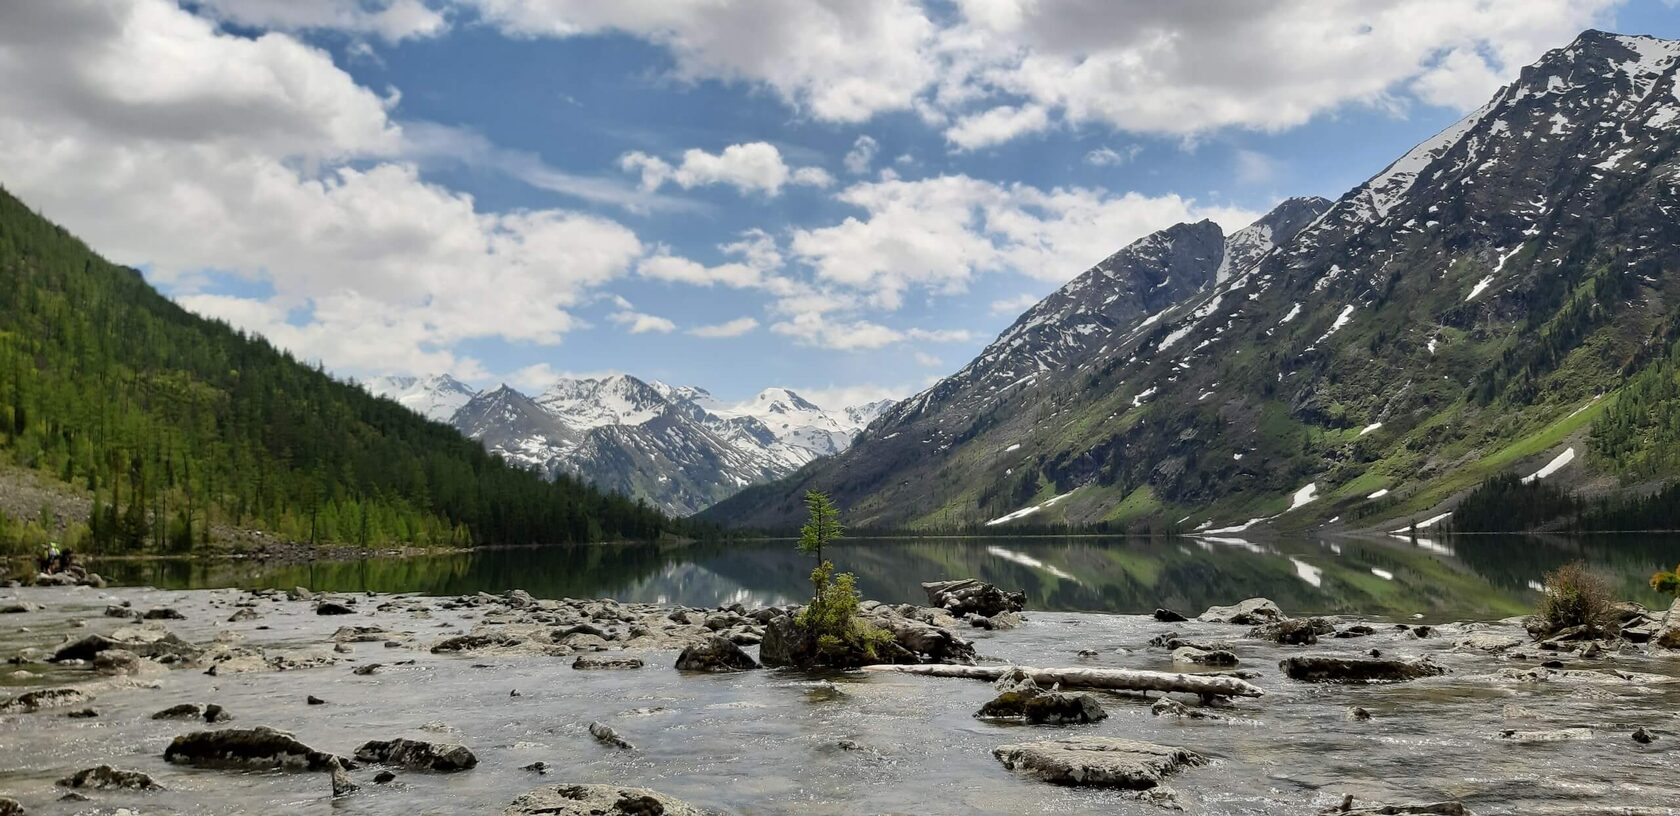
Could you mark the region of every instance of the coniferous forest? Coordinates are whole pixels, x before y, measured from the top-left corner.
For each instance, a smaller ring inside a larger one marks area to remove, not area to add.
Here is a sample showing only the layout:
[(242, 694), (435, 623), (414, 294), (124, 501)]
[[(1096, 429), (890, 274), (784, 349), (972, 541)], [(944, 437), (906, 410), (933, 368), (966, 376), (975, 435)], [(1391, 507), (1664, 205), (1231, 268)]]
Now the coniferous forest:
[(536, 544), (655, 538), (674, 530), (675, 523), (643, 503), (607, 494), (565, 476), (553, 482), (510, 466), (454, 431), (305, 364), (259, 338), (189, 313), (151, 288), (137, 271), (114, 265), (4, 191), (0, 191), (0, 464), (32, 469), (94, 496), (88, 519), (0, 518), (0, 550), (33, 547), (50, 536), (92, 552), (181, 551), (212, 544), (218, 530), (261, 530), (293, 541), (365, 546), (402, 545)]

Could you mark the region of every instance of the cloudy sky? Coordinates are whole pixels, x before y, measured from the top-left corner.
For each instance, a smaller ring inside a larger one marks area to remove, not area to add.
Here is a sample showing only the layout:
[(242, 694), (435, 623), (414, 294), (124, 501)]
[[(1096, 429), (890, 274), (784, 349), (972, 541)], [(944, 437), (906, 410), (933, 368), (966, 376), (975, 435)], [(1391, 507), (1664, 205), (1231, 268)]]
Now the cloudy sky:
[(113, 259), (140, 267), (153, 283), (191, 309), (246, 327), (344, 376), (448, 372), (483, 386), (503, 381), (534, 391), (562, 373), (629, 372), (743, 398), (770, 384), (791, 386), (829, 402), (913, 391), (962, 365), (1025, 307), (1129, 241), (1175, 222), (1208, 218), (1235, 229), (1288, 195), (1338, 195), (1482, 101), (1522, 66), (1589, 27), (1680, 38), (1680, 13), (1671, 0), (1190, 0), (198, 0), (54, 0), (0, 3), (0, 183)]

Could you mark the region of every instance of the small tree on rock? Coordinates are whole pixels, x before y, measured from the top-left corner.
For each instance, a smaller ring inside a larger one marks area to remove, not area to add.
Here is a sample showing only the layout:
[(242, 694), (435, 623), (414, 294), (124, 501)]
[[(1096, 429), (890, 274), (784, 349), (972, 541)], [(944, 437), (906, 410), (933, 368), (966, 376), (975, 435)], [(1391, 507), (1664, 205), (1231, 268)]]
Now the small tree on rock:
[(804, 500), (808, 513), (808, 521), (801, 529), (801, 535), (798, 546), (801, 551), (813, 554), (819, 567), (824, 563), (823, 552), (824, 547), (834, 544), (843, 537), (843, 528), (840, 522), (838, 509), (827, 495), (819, 491), (811, 490), (805, 494)]

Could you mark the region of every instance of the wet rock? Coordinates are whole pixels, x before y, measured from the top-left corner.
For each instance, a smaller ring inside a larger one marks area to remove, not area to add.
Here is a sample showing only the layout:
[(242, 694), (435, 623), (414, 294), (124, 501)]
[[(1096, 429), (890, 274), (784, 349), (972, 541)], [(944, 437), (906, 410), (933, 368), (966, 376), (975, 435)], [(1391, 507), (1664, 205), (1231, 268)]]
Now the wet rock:
[(330, 771), (332, 794), (335, 798), (356, 792), (360, 788), (352, 780), (347, 770), (343, 765), (334, 765)]
[(306, 698), (306, 704), (313, 706), (326, 704), (326, 701), (313, 695), (308, 695)]
[(465, 634), (448, 638), (432, 646), (430, 650), (433, 654), (453, 653), (479, 650), (489, 648), (516, 646), (524, 641), (520, 638), (503, 634)]
[(1150, 708), (1152, 716), (1172, 716), (1193, 719), (1222, 719), (1218, 716), (1204, 711), (1200, 709), (1192, 708), (1178, 701), (1168, 697), (1162, 697), (1154, 702)]
[(572, 662), (572, 668), (578, 670), (629, 670), (643, 668), (644, 662), (639, 658), (623, 656), (610, 656), (580, 655)]
[(1025, 609), (1025, 592), (1005, 592), (995, 586), (973, 579), (963, 579), (950, 581), (924, 582), (922, 586), (931, 606), (942, 609), (958, 618), (971, 613), (988, 618), (1004, 612), (1019, 612)]
[(315, 607), (316, 614), (324, 616), (343, 615), (355, 614), (355, 610), (346, 604), (334, 601), (323, 601)]
[(398, 766), (416, 770), (439, 772), (452, 772), (470, 769), (477, 765), (477, 757), (463, 745), (452, 743), (437, 743), (399, 738), (387, 741), (376, 740), (367, 742), (355, 750), (355, 758), (360, 761)]
[(103, 613), (105, 617), (109, 617), (127, 619), (135, 619), (141, 616), (139, 612), (127, 606), (126, 603), (122, 605), (108, 605), (105, 609)]
[(548, 771), (548, 766), (546, 762), (542, 761), (537, 761), (521, 767), (521, 770), (532, 772), (541, 775), (546, 775)]
[(52, 662), (63, 662), (71, 660), (93, 661), (104, 650), (121, 649), (142, 657), (157, 659), (166, 657), (185, 658), (196, 656), (200, 651), (172, 633), (160, 628), (128, 626), (118, 629), (110, 635), (92, 634), (58, 648), (48, 660)]
[(890, 644), (880, 648), (872, 663), (913, 663), (917, 662), (972, 665), (977, 661), (977, 654), (972, 644), (943, 626), (901, 614), (889, 608), (880, 607), (863, 616), (866, 622), (886, 631), (892, 636), (897, 648)]
[(1320, 617), (1308, 619), (1282, 619), (1257, 626), (1249, 631), (1247, 636), (1283, 645), (1313, 645), (1317, 643), (1320, 635), (1334, 633), (1334, 626)]
[(13, 603), (0, 604), (0, 615), (7, 614), (22, 614), (38, 610), (44, 607), (33, 604), (19, 602)]
[(228, 622), (238, 622), (254, 620), (258, 619), (259, 615), (254, 609), (247, 607), (243, 607), (239, 609), (228, 618)]
[(20, 694), (0, 702), (0, 714), (31, 713), (46, 709), (83, 705), (91, 700), (91, 696), (80, 690), (72, 688), (58, 688), (37, 690)]
[(1082, 724), (1098, 722), (1109, 716), (1094, 695), (1085, 693), (1048, 692), (1031, 697), (1025, 703), (1023, 709), (1024, 720), (1034, 724)]
[(204, 709), (203, 716), (204, 721), (208, 723), (214, 723), (231, 721), (233, 719), (232, 715), (221, 706), (217, 704), (207, 704)]
[(277, 768), (316, 771), (328, 770), (347, 759), (316, 750), (297, 740), (292, 734), (260, 726), (250, 729), (230, 729), (196, 732), (176, 737), (165, 751), (164, 759), (172, 763), (203, 767)]
[(26, 812), (20, 803), (13, 799), (0, 797), (0, 816), (25, 816)]
[(1360, 624), (1348, 626), (1341, 630), (1335, 632), (1333, 637), (1344, 639), (1370, 636), (1375, 634), (1376, 630), (1371, 626)]
[(99, 717), (98, 712), (92, 708), (86, 708), (68, 712), (64, 716), (74, 719), (90, 719)]
[(147, 665), (141, 657), (125, 649), (107, 649), (97, 654), (92, 662), (93, 669), (100, 673), (110, 675), (127, 675), (138, 674), (144, 671)]
[(704, 812), (684, 802), (647, 789), (604, 785), (584, 785), (566, 784), (539, 788), (521, 795), (503, 811), (503, 816), (612, 816), (704, 816)]
[(381, 626), (370, 625), (340, 626), (334, 633), (331, 640), (339, 644), (370, 642), (382, 642), (395, 636)]
[(1351, 816), (1475, 816), (1472, 812), (1458, 802), (1444, 802), (1424, 804), (1388, 805), (1365, 807), (1355, 807), (1353, 795), (1346, 795), (1340, 805), (1320, 812), (1325, 816), (1333, 814), (1347, 814)]
[(1358, 706), (1354, 706), (1347, 709), (1345, 716), (1347, 720), (1358, 722), (1371, 721), (1372, 715), (1367, 709)]
[(156, 712), (150, 716), (153, 720), (197, 720), (203, 715), (203, 710), (198, 704), (182, 703)]
[(396, 776), (392, 771), (381, 771), (374, 776), (374, 782), (377, 784), (386, 784), (395, 780)]
[(146, 611), (141, 617), (145, 620), (185, 620), (186, 616), (175, 609), (170, 607), (162, 607)]
[(1634, 742), (1644, 745), (1652, 742), (1657, 738), (1642, 727), (1639, 727), (1632, 733), (1631, 738)]
[(1407, 660), (1329, 656), (1298, 656), (1281, 660), (1279, 666), (1286, 676), (1296, 681), (1322, 683), (1367, 683), (1400, 682), (1441, 675), (1447, 671), (1425, 658), (1417, 660)]
[(702, 642), (683, 648), (674, 666), (677, 670), (718, 673), (743, 671), (758, 668), (758, 663), (732, 642), (723, 637), (713, 636)]
[(1143, 790), (1156, 787), (1166, 778), (1186, 768), (1204, 764), (1205, 758), (1187, 750), (1138, 741), (1103, 737), (1080, 737), (1058, 740), (1038, 741), (1000, 746), (992, 752), (1006, 767), (1054, 784)]
[(613, 747), (626, 750), (634, 750), (634, 746), (615, 731), (612, 727), (597, 721), (590, 724), (588, 728), (590, 735), (603, 744)]
[(1172, 658), (1175, 663), (1183, 663), (1199, 665), (1222, 666), (1233, 666), (1238, 664), (1238, 658), (1231, 651), (1216, 649), (1202, 649), (1189, 646), (1183, 646), (1174, 650)]
[(353, 669), (353, 675), (364, 676), (373, 674), (382, 668), (383, 664), (377, 663), (372, 663), (360, 666)]
[(1184, 615), (1175, 611), (1164, 608), (1157, 608), (1153, 614), (1154, 619), (1161, 622), (1184, 622), (1188, 620)]
[(1283, 612), (1272, 601), (1262, 598), (1251, 598), (1230, 606), (1217, 606), (1211, 607), (1196, 619), (1201, 622), (1212, 623), (1226, 623), (1240, 625), (1256, 626), (1284, 618)]
[(82, 770), (57, 782), (58, 786), (75, 789), (98, 789), (158, 790), (162, 788), (150, 776), (142, 772), (116, 769), (108, 765), (102, 765)]
[(1520, 636), (1481, 632), (1471, 634), (1459, 640), (1455, 646), (1455, 650), (1474, 653), (1499, 654), (1523, 645), (1526, 641)]

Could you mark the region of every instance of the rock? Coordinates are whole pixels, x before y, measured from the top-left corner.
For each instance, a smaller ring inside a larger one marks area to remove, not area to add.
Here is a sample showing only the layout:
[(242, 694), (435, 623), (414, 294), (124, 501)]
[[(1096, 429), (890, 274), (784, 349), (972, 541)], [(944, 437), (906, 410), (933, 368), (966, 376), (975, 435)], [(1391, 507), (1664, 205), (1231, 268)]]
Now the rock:
[(100, 652), (93, 658), (92, 665), (94, 670), (106, 675), (130, 675), (140, 673), (146, 669), (146, 664), (141, 657), (125, 649), (108, 649)]
[(1248, 636), (1276, 643), (1280, 645), (1313, 645), (1317, 643), (1320, 635), (1334, 633), (1334, 626), (1320, 617), (1309, 619), (1282, 619), (1257, 626), (1248, 632)]
[(21, 804), (15, 800), (4, 797), (0, 797), (0, 816), (25, 816), (25, 811)]
[(340, 626), (334, 633), (331, 639), (338, 644), (369, 642), (382, 642), (394, 636), (381, 626), (366, 625)]
[(381, 771), (375, 775), (374, 780), (375, 784), (385, 784), (395, 780), (397, 776), (392, 772), (387, 770)]
[(72, 688), (58, 688), (37, 690), (20, 694), (0, 702), (0, 714), (31, 713), (46, 709), (83, 705), (91, 700), (91, 696), (80, 690)]
[(1589, 741), (1595, 738), (1591, 728), (1566, 728), (1553, 730), (1527, 731), (1510, 729), (1499, 732), (1498, 738), (1505, 741), (1526, 744), (1571, 741)]
[(1163, 779), (1188, 767), (1205, 764), (1205, 758), (1190, 751), (1133, 740), (1099, 737), (1081, 737), (1067, 739), (1038, 741), (1000, 746), (992, 752), (1007, 768), (1029, 774), (1043, 781), (1063, 785), (1121, 788), (1131, 790), (1143, 790), (1156, 787)]
[(430, 651), (435, 654), (472, 651), (488, 648), (513, 646), (524, 642), (521, 638), (503, 634), (466, 634), (448, 638), (431, 647)]
[(1283, 618), (1283, 613), (1272, 601), (1262, 598), (1251, 598), (1232, 606), (1221, 607), (1217, 606), (1211, 607), (1196, 619), (1201, 622), (1212, 623), (1226, 623), (1240, 625), (1256, 626)]
[(83, 709), (68, 712), (64, 715), (69, 718), (78, 719), (84, 719), (99, 718), (98, 712), (92, 708), (85, 708)]
[(372, 663), (360, 666), (353, 669), (353, 675), (364, 676), (370, 675), (382, 668), (383, 664), (377, 663)]
[(21, 614), (31, 612), (43, 608), (37, 605), (19, 602), (19, 603), (0, 604), (0, 614)]
[(226, 620), (229, 622), (238, 622), (254, 620), (259, 617), (258, 613), (253, 609), (249, 607), (241, 607)]
[(161, 790), (161, 787), (148, 775), (141, 772), (116, 769), (108, 765), (101, 765), (96, 767), (82, 770), (57, 782), (58, 786), (76, 789), (86, 788), (93, 789)]
[(1343, 639), (1369, 636), (1375, 634), (1375, 629), (1371, 626), (1360, 624), (1348, 626), (1341, 630), (1334, 633), (1334, 637)]
[(1023, 712), (1026, 722), (1037, 724), (1082, 724), (1098, 722), (1106, 718), (1108, 714), (1093, 695), (1084, 693), (1048, 692), (1031, 697), (1025, 703)]
[(1373, 718), (1371, 714), (1367, 709), (1358, 706), (1348, 708), (1345, 715), (1348, 720), (1358, 722), (1369, 721)]
[(452, 772), (470, 769), (477, 765), (477, 757), (463, 745), (451, 743), (437, 743), (399, 738), (387, 741), (376, 740), (367, 742), (355, 750), (355, 758), (360, 761), (393, 765), (415, 770), (442, 772)]
[(1635, 742), (1643, 745), (1649, 744), (1657, 738), (1648, 732), (1645, 728), (1639, 727), (1632, 733), (1631, 738)]
[(1291, 679), (1304, 682), (1337, 683), (1400, 682), (1445, 674), (1446, 670), (1425, 658), (1417, 660), (1406, 660), (1328, 656), (1301, 656), (1287, 658), (1279, 662), (1280, 669)]
[(1490, 654), (1498, 654), (1521, 646), (1526, 642), (1523, 638), (1513, 635), (1505, 635), (1483, 632), (1477, 632), (1469, 635), (1459, 640), (1455, 645), (1455, 650), (1469, 652), (1478, 652)]
[(1348, 816), (1475, 816), (1472, 812), (1458, 802), (1444, 802), (1425, 804), (1390, 805), (1355, 808), (1353, 795), (1347, 795), (1339, 806), (1320, 812), (1326, 816), (1333, 814), (1348, 814)]
[(181, 703), (159, 711), (151, 715), (151, 719), (158, 720), (196, 720), (202, 716), (203, 710), (199, 705), (190, 703)]
[(1182, 718), (1199, 719), (1221, 719), (1216, 715), (1211, 714), (1199, 709), (1193, 709), (1174, 699), (1167, 697), (1161, 697), (1151, 707), (1151, 715), (1156, 716), (1174, 716)]
[(1019, 612), (1025, 610), (1025, 592), (1006, 592), (995, 586), (971, 578), (951, 581), (925, 582), (921, 585), (927, 595), (931, 606), (942, 609), (959, 618), (971, 613), (988, 618), (1004, 612)]
[(93, 661), (100, 652), (113, 649), (121, 649), (142, 657), (157, 659), (162, 658), (184, 658), (196, 656), (200, 650), (164, 629), (153, 627), (126, 626), (118, 629), (110, 635), (92, 634), (60, 647), (48, 658), (49, 662), (63, 662), (71, 660)]
[(572, 668), (578, 670), (626, 670), (643, 668), (644, 662), (639, 658), (623, 656), (606, 656), (580, 655), (572, 662)]
[(113, 604), (106, 607), (103, 613), (105, 617), (110, 617), (128, 619), (138, 618), (141, 613), (125, 605), (119, 605)]
[(1184, 622), (1188, 620), (1185, 616), (1178, 612), (1163, 608), (1157, 608), (1153, 614), (1154, 619), (1158, 621), (1170, 623), (1175, 622)]
[(288, 733), (261, 726), (248, 729), (230, 729), (194, 732), (176, 737), (165, 751), (164, 758), (168, 762), (200, 767), (276, 768), (316, 771), (329, 770), (346, 759), (310, 748)]
[(339, 764), (334, 766), (330, 771), (332, 791), (334, 797), (344, 796), (359, 790), (359, 786), (354, 783), (343, 765)]
[(145, 620), (185, 620), (186, 616), (181, 613), (176, 609), (168, 607), (162, 607), (146, 611), (141, 617)]
[(566, 784), (535, 789), (520, 796), (503, 811), (503, 816), (612, 816), (705, 816), (702, 811), (688, 804), (648, 789), (603, 785), (586, 785)]
[(336, 615), (345, 615), (354, 614), (356, 610), (345, 604), (333, 601), (323, 601), (315, 607), (316, 614), (325, 616)]
[(718, 673), (743, 671), (758, 668), (758, 663), (728, 639), (714, 635), (704, 641), (684, 648), (677, 659), (675, 666), (677, 670)]
[(1199, 665), (1222, 666), (1233, 666), (1238, 664), (1239, 660), (1232, 652), (1226, 650), (1208, 649), (1202, 649), (1190, 646), (1183, 646), (1174, 650), (1172, 658), (1175, 663), (1186, 663)]
[(590, 734), (598, 741), (606, 745), (625, 750), (634, 750), (634, 746), (618, 734), (615, 729), (603, 723), (597, 721), (590, 724), (588, 729)]
[(306, 698), (306, 704), (311, 706), (320, 705), (324, 705), (327, 701), (309, 694)]
[(537, 761), (521, 767), (521, 770), (533, 772), (542, 775), (546, 775), (548, 771), (547, 763), (542, 761)]
[(287, 592), (287, 596), (289, 600), (296, 601), (310, 601), (314, 600), (314, 595), (309, 589), (302, 587), (295, 587)]
[(217, 704), (207, 704), (204, 709), (203, 716), (205, 722), (210, 723), (226, 722), (233, 719), (232, 715), (226, 711), (223, 707)]

